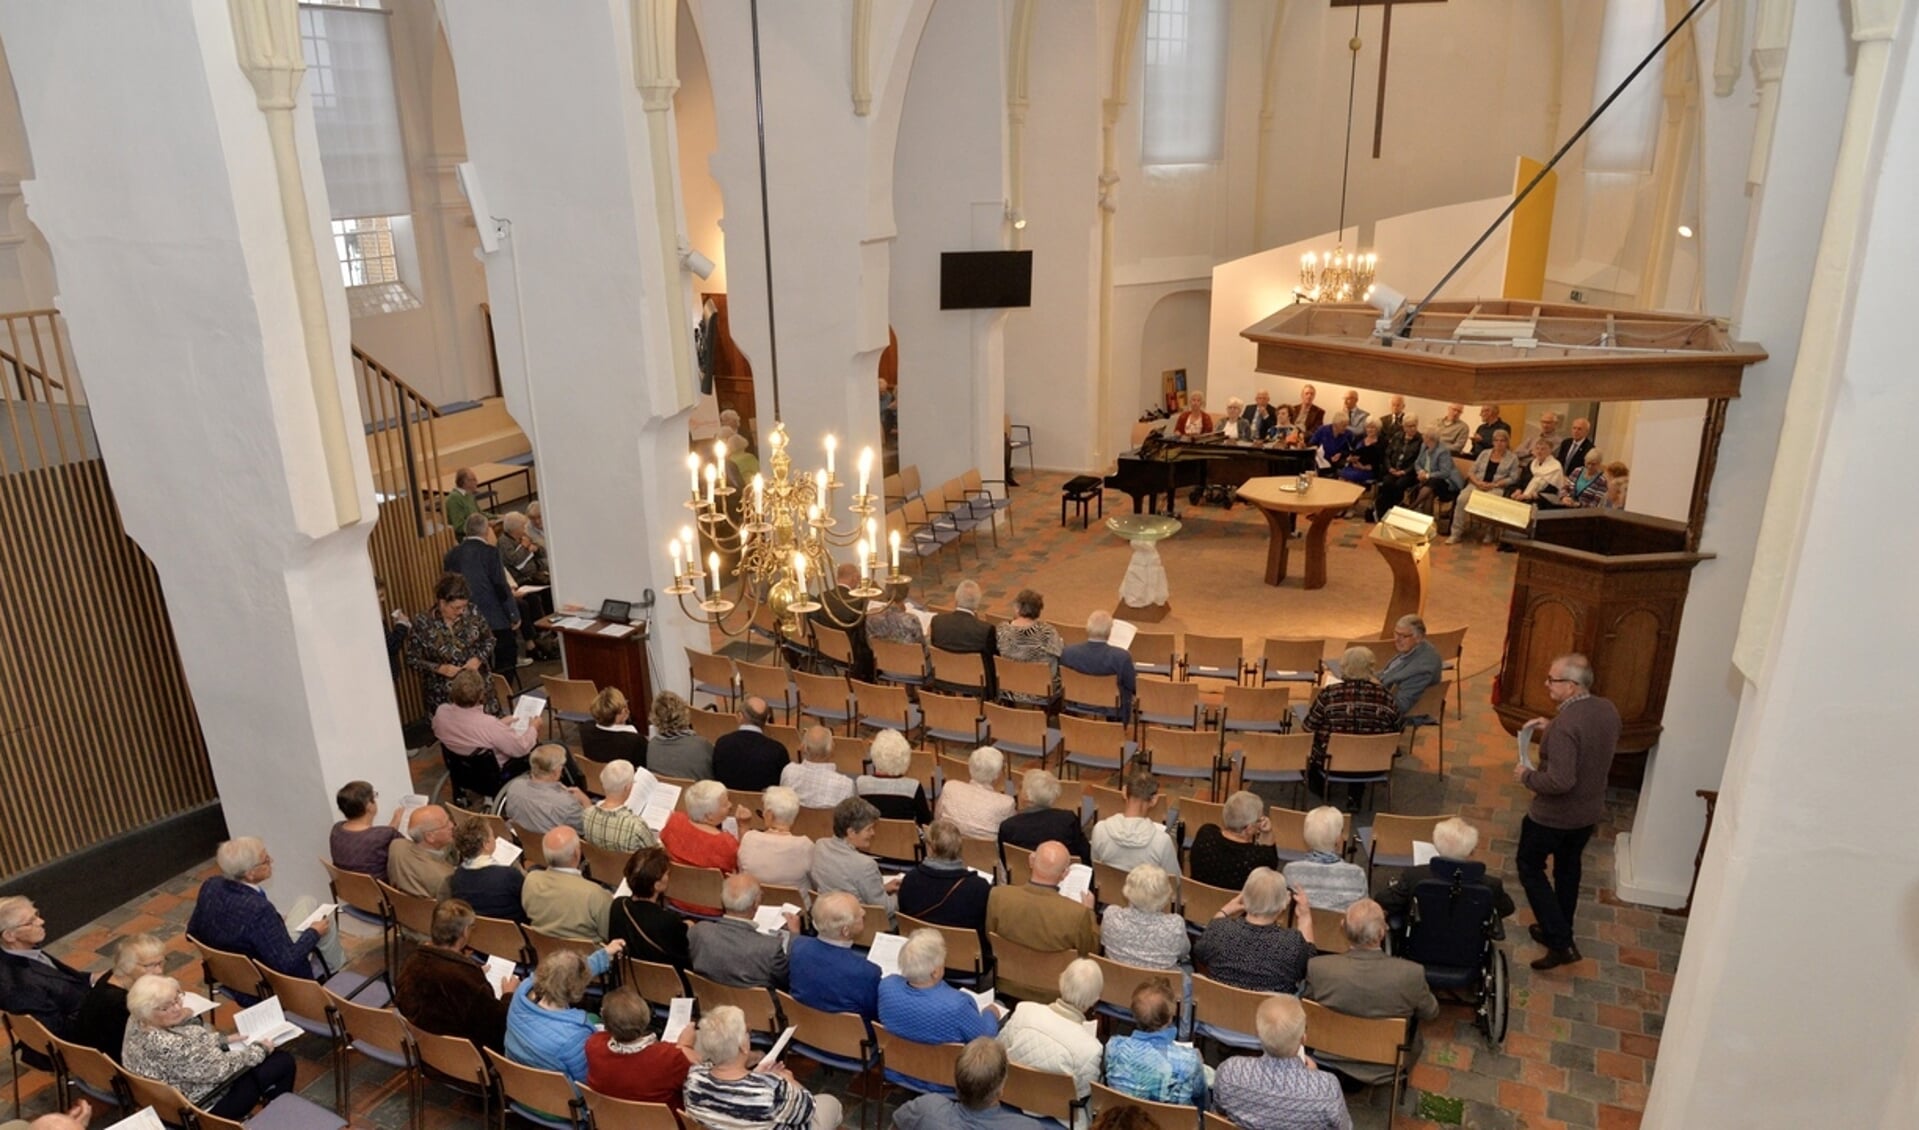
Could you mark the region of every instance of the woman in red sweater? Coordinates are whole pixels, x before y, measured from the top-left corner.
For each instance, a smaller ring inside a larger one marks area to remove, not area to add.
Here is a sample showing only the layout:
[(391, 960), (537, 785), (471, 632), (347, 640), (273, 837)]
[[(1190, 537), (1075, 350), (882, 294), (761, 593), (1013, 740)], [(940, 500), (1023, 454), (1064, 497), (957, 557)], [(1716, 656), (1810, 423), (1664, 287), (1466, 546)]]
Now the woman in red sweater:
[[(661, 843), (672, 861), (686, 866), (717, 869), (728, 876), (737, 871), (739, 842), (737, 832), (724, 826), (730, 817), (737, 824), (751, 817), (751, 811), (743, 806), (731, 807), (728, 790), (718, 781), (702, 780), (687, 788), (682, 796), (680, 807), (671, 814), (660, 834)], [(670, 898), (674, 906), (689, 914), (715, 916), (722, 914), (721, 908), (699, 906)]]
[(651, 1011), (648, 1003), (629, 987), (606, 995), (600, 1013), (606, 1029), (589, 1037), (586, 1044), (587, 1070), (586, 1085), (599, 1094), (623, 1100), (666, 1104), (676, 1111), (681, 1109), (684, 1083), (696, 1054), (693, 1049), (695, 1026), (688, 1024), (675, 1044), (659, 1041), (650, 1032)]

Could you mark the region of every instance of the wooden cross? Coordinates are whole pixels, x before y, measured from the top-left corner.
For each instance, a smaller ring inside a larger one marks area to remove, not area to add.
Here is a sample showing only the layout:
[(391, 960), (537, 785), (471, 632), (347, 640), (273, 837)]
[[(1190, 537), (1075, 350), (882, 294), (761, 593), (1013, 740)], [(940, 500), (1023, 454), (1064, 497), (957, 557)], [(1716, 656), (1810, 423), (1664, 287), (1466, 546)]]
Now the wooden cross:
[(1376, 159), (1380, 158), (1389, 56), (1393, 3), (1442, 3), (1446, 0), (1330, 0), (1333, 8), (1376, 6), (1383, 7), (1372, 157)]

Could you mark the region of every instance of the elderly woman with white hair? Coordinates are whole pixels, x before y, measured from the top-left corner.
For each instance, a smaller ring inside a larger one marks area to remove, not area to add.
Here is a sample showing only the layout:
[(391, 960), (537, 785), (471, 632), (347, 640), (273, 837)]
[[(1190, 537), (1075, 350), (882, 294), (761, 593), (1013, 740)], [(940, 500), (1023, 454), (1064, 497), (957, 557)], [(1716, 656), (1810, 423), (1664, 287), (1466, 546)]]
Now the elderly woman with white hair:
[[(752, 815), (744, 806), (732, 807), (726, 786), (715, 780), (701, 780), (684, 790), (680, 807), (670, 815), (660, 835), (661, 844), (673, 862), (692, 867), (713, 868), (730, 875), (740, 869), (738, 860), (739, 840), (724, 825), (729, 816), (743, 821)], [(712, 917), (721, 914), (720, 908), (695, 906), (674, 900), (674, 905), (687, 913)]]
[(1451, 817), (1434, 826), (1432, 842), (1437, 854), (1433, 861), (1399, 871), (1380, 887), (1374, 896), (1392, 920), (1401, 921), (1409, 910), (1419, 883), (1428, 878), (1453, 879), (1456, 875), (1464, 884), (1482, 886), (1491, 890), (1495, 907), (1501, 920), (1515, 914), (1516, 904), (1504, 888), (1500, 877), (1489, 872), (1483, 861), (1471, 860), (1480, 838), (1477, 829), (1461, 817)]
[(1129, 871), (1123, 889), (1126, 905), (1109, 904), (1101, 920), (1101, 940), (1106, 957), (1128, 965), (1168, 970), (1186, 964), (1190, 953), (1190, 939), (1184, 918), (1170, 910), (1174, 888), (1170, 874), (1155, 864), (1142, 864)]
[(968, 760), (969, 781), (947, 781), (939, 796), (937, 815), (952, 822), (964, 836), (979, 839), (996, 839), (1001, 823), (1014, 812), (1015, 800), (1002, 790), (1001, 781), (1005, 766), (1004, 754), (992, 746), (982, 746), (973, 751)]
[(815, 846), (810, 838), (794, 833), (792, 829), (801, 809), (800, 797), (793, 789), (776, 786), (763, 791), (761, 815), (764, 827), (742, 833), (738, 853), (738, 867), (764, 884), (792, 887), (804, 886), (812, 863)]
[[(892, 1035), (922, 1044), (963, 1043), (977, 1037), (998, 1034), (998, 1011), (984, 1012), (973, 997), (943, 981), (948, 951), (943, 936), (936, 930), (924, 928), (911, 932), (898, 957), (899, 972), (881, 980), (878, 997), (878, 1020)], [(904, 1076), (889, 1068), (885, 1078), (920, 1090), (951, 1094), (950, 1088)]]
[(1240, 790), (1230, 795), (1222, 806), (1220, 824), (1205, 824), (1195, 835), (1188, 853), (1189, 874), (1195, 881), (1224, 889), (1240, 889), (1252, 871), (1260, 867), (1279, 868), (1277, 849), (1269, 842), (1260, 841), (1271, 834), (1265, 800), (1249, 790)]
[(1080, 958), (1068, 964), (1058, 979), (1059, 997), (1049, 1004), (1032, 1001), (1020, 1002), (1000, 1030), (1000, 1039), (1012, 1061), (1040, 1071), (1072, 1074), (1079, 1099), (1090, 1096), (1090, 1084), (1100, 1076), (1102, 1049), (1098, 1036), (1085, 1027), (1086, 1020), (1100, 1001), (1104, 986), (1100, 966), (1090, 959)]
[[(1193, 946), (1193, 959), (1213, 979), (1241, 988), (1274, 993), (1297, 993), (1310, 959), (1316, 954), (1309, 901), (1303, 891), (1290, 892), (1283, 874), (1267, 867), (1254, 870), (1239, 894), (1223, 906)], [(1299, 929), (1288, 928), (1279, 922), (1291, 901)]]
[(152, 934), (142, 933), (123, 938), (115, 953), (114, 963), (107, 975), (95, 981), (83, 999), (74, 1018), (72, 1037), (76, 1042), (96, 1048), (116, 1061), (120, 1059), (129, 1015), (128, 990), (140, 976), (164, 974), (165, 954), (163, 943)]
[(1309, 850), (1306, 858), (1291, 861), (1284, 866), (1283, 875), (1291, 888), (1306, 895), (1313, 906), (1340, 911), (1368, 894), (1365, 869), (1343, 859), (1339, 853), (1346, 833), (1346, 815), (1334, 806), (1321, 806), (1308, 811), (1303, 822), (1303, 837)]
[(198, 1019), (184, 999), (178, 981), (168, 977), (148, 973), (135, 979), (126, 994), (129, 1018), (119, 1061), (127, 1070), (174, 1087), (197, 1106), (221, 1118), (243, 1121), (257, 1106), (293, 1089), (296, 1063), (289, 1053), (274, 1050), (269, 1042), (250, 1039), (231, 1046), (224, 1036)]
[(760, 1055), (752, 1050), (744, 1013), (736, 1006), (722, 1005), (704, 1010), (695, 1035), (695, 1048), (700, 1061), (691, 1068), (683, 1090), (685, 1114), (714, 1130), (834, 1130), (844, 1116), (841, 1103), (833, 1095), (808, 1093), (782, 1063), (763, 1070), (754, 1070)]
[(912, 820), (923, 826), (932, 820), (932, 812), (922, 782), (907, 776), (911, 767), (911, 744), (898, 730), (882, 729), (873, 737), (869, 750), (872, 773), (859, 775), (855, 782), (855, 794), (873, 804), (885, 819)]

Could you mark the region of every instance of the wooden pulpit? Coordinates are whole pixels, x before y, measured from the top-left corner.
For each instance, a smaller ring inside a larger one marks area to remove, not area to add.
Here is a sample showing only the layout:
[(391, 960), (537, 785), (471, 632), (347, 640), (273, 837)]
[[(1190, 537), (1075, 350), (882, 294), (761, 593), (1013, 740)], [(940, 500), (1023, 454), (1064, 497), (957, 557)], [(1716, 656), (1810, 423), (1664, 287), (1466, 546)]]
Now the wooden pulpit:
[(1436, 523), (1431, 516), (1408, 509), (1393, 507), (1369, 534), (1369, 540), (1385, 559), (1393, 577), (1393, 586), (1379, 639), (1390, 639), (1400, 618), (1409, 614), (1424, 616), (1429, 570), (1429, 551)]

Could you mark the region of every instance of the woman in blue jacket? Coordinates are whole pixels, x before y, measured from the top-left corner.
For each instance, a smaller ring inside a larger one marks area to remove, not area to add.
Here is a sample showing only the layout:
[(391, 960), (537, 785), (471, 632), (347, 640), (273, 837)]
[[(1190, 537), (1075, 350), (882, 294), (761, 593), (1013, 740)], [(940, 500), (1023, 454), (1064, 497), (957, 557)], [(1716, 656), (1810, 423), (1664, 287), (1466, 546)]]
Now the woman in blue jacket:
[(585, 958), (572, 951), (553, 952), (540, 962), (533, 977), (517, 988), (508, 1013), (505, 1042), (505, 1053), (516, 1062), (562, 1073), (576, 1083), (584, 1080), (587, 1072), (586, 1040), (596, 1030), (591, 1016), (578, 1006), (591, 979), (608, 972), (612, 957), (624, 949), (624, 942), (617, 939)]

